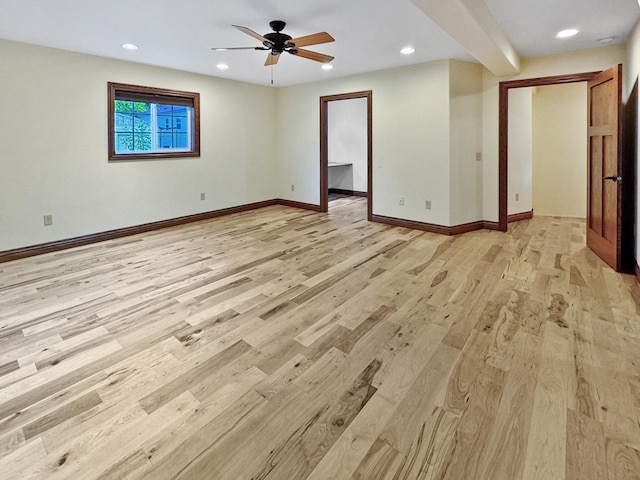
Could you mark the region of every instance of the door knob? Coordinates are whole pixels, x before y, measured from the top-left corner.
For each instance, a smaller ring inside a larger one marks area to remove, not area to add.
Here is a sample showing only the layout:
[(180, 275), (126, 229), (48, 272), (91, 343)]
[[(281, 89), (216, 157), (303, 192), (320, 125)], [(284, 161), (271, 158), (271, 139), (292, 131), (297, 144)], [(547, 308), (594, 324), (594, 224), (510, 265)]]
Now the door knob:
[(603, 180), (611, 180), (620, 182), (622, 179), (622, 177), (614, 175), (612, 176), (605, 176), (604, 175)]

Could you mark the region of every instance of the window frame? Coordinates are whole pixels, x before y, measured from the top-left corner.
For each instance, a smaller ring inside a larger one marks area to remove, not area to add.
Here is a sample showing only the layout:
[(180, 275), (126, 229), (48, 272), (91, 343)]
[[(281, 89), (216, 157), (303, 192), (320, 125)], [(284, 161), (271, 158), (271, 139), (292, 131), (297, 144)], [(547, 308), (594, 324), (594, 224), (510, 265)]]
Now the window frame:
[[(108, 160), (112, 161), (195, 157), (200, 157), (200, 93), (190, 92), (118, 83), (108, 82)], [(115, 101), (121, 97), (129, 95), (133, 97), (132, 101), (140, 101), (140, 97), (148, 98), (152, 102), (171, 104), (172, 101), (176, 101), (178, 105), (190, 104), (193, 109), (193, 137), (191, 141), (191, 149), (182, 151), (159, 151), (139, 153), (116, 153), (115, 148), (116, 144), (115, 125), (116, 116), (115, 109)]]

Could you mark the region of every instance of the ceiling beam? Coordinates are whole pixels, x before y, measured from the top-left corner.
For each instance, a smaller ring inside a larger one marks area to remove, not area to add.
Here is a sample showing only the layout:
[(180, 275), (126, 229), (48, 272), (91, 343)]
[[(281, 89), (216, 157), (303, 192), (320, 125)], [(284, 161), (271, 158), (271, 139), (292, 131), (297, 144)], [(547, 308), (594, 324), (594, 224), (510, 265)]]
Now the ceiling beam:
[(520, 58), (483, 0), (413, 0), (411, 1), (427, 15), (443, 30), (471, 54), (475, 58), (496, 76), (506, 76), (518, 74), (520, 70)]

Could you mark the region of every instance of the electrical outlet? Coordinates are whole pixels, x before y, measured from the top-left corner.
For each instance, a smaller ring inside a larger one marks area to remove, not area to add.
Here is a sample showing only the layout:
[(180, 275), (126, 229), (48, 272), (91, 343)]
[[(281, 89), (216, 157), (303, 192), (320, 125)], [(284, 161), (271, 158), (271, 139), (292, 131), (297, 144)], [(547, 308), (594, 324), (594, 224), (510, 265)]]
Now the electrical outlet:
[(476, 161), (482, 161), (482, 152), (476, 152), (476, 158), (475, 156)]
[(515, 201), (519, 201), (519, 193), (516, 193), (515, 196)]
[(201, 193), (200, 194), (200, 199), (201, 201), (205, 200), (205, 193), (203, 192)]
[(431, 209), (431, 201), (429, 200), (425, 200), (425, 209)]
[(290, 189), (292, 192), (295, 191), (295, 185), (293, 184), (291, 184)]
[(401, 207), (402, 206), (405, 204), (405, 200), (404, 197), (399, 197), (398, 203)]
[(44, 215), (44, 225), (47, 226), (51, 226), (53, 223), (53, 216), (51, 215)]

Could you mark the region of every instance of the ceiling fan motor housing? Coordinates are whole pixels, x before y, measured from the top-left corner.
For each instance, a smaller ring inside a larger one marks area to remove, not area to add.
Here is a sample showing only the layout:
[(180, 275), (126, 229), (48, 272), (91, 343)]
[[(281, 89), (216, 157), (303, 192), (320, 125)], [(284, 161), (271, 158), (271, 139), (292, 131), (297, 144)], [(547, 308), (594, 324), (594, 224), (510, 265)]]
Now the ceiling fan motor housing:
[(263, 36), (269, 41), (267, 42), (263, 42), (264, 46), (272, 48), (272, 54), (277, 55), (288, 49), (287, 47), (293, 47), (293, 45), (288, 46), (286, 42), (292, 39), (292, 37), (286, 34), (280, 33), (286, 26), (286, 22), (279, 20), (272, 20), (269, 24), (274, 32), (268, 33)]
[(281, 53), (287, 48), (287, 42), (293, 38), (289, 35), (277, 32), (273, 32), (263, 35), (269, 42), (263, 42), (264, 45), (268, 47), (272, 47), (272, 51), (276, 54)]
[(269, 24), (273, 31), (277, 32), (281, 32), (285, 27), (287, 23), (281, 20), (274, 20), (269, 23)]

